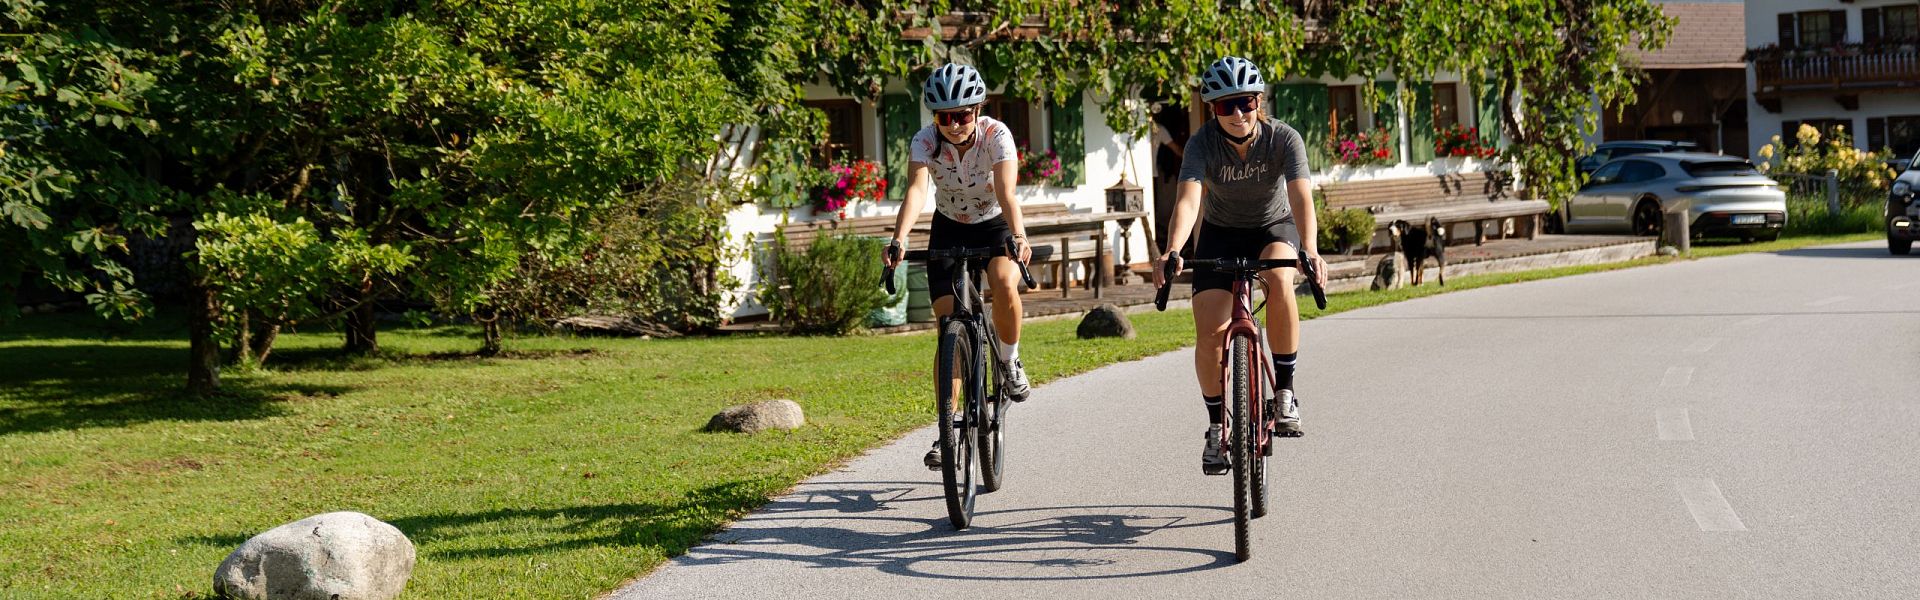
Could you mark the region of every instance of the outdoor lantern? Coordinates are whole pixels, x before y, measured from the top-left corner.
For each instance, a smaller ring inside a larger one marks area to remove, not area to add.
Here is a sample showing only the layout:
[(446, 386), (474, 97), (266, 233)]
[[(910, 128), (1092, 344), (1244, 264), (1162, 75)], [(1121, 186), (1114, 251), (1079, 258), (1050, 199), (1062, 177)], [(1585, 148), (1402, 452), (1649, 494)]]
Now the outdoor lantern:
[(1135, 212), (1144, 211), (1144, 193), (1142, 188), (1129, 182), (1123, 173), (1121, 180), (1115, 185), (1105, 189), (1109, 212)]

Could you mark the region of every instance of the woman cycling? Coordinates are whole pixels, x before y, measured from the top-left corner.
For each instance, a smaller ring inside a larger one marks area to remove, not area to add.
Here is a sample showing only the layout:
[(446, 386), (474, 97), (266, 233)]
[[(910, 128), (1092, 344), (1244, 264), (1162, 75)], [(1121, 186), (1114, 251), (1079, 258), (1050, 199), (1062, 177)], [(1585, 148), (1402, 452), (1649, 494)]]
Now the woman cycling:
[[(1324, 269), (1317, 252), (1315, 218), (1305, 143), (1295, 128), (1263, 116), (1266, 87), (1258, 68), (1246, 59), (1230, 56), (1214, 62), (1203, 75), (1201, 94), (1215, 116), (1186, 142), (1165, 251), (1154, 261), (1155, 286), (1167, 285), (1162, 263), (1170, 258), (1177, 273), (1183, 260), (1172, 252), (1185, 245), (1200, 215), (1204, 215), (1193, 258), (1252, 257), (1267, 259), (1296, 258), (1296, 246), (1312, 261), (1324, 284)], [(1193, 314), (1196, 326), (1195, 368), (1210, 421), (1202, 458), (1203, 473), (1224, 475), (1231, 467), (1217, 445), (1224, 419), (1221, 368), (1221, 341), (1231, 316), (1231, 276), (1204, 270), (1193, 274)], [(1266, 287), (1268, 339), (1274, 353), (1276, 395), (1280, 400), (1278, 436), (1295, 437), (1303, 434), (1292, 389), (1299, 344), (1297, 302), (1293, 293), (1296, 268), (1280, 268), (1260, 273)]]
[[(929, 249), (1004, 247), (1011, 238), (1016, 244), (1019, 261), (1024, 264), (1031, 258), (1018, 205), (1013, 193), (1017, 180), (1018, 157), (1013, 135), (1004, 123), (979, 113), (988, 89), (976, 68), (949, 63), (937, 69), (924, 85), (924, 100), (937, 123), (923, 128), (912, 138), (907, 191), (895, 227), (895, 234), (883, 259), (887, 267), (895, 266), (905, 251), (908, 231), (920, 214), (932, 186), (936, 211), (928, 243)], [(984, 281), (994, 290), (991, 313), (999, 343), (1003, 389), (1015, 401), (1024, 401), (1031, 391), (1019, 354), (1022, 308), (1019, 292), (1019, 272), (1011, 257), (992, 258)], [(955, 300), (952, 294), (955, 265), (950, 261), (930, 261), (927, 269), (935, 314), (943, 316), (951, 312)], [(923, 460), (930, 469), (940, 469), (938, 442)]]

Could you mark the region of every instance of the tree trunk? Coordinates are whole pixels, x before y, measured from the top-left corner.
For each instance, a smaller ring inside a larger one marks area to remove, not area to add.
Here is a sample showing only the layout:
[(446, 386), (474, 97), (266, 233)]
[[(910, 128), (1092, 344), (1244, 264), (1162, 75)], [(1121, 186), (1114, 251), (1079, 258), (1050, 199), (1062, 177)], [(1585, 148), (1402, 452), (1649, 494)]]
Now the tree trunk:
[(249, 350), (253, 364), (262, 366), (270, 354), (281, 328), (280, 324), (264, 324), (262, 328), (251, 335), (250, 339)]
[(502, 337), (500, 329), (500, 316), (497, 310), (485, 309), (475, 312), (475, 318), (483, 325), (483, 348), (480, 353), (485, 356), (496, 356), (502, 352)]
[(367, 301), (367, 295), (371, 294), (371, 282), (362, 285), (358, 295), (350, 300), (354, 302), (363, 302), (360, 306), (346, 314), (345, 351), (352, 354), (369, 354), (377, 351), (376, 328), (373, 302)]
[(187, 391), (191, 394), (205, 396), (217, 392), (220, 386), (219, 377), (221, 367), (220, 344), (215, 338), (215, 323), (218, 309), (213, 289), (203, 281), (196, 281), (188, 288), (188, 323), (190, 339)]

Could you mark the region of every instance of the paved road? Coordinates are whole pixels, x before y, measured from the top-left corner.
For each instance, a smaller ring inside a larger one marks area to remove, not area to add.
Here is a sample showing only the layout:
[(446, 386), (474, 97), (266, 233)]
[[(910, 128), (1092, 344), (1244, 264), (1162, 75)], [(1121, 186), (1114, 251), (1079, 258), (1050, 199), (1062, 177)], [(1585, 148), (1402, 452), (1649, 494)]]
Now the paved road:
[(1310, 436), (1282, 443), (1275, 514), (1255, 522), (1256, 555), (1248, 564), (1233, 563), (1228, 478), (1201, 476), (1196, 462), (1204, 415), (1184, 350), (1045, 385), (1013, 413), (1008, 488), (981, 498), (976, 528), (954, 533), (946, 522), (934, 474), (918, 466), (930, 429), (868, 454), (839, 472), (812, 480), (612, 598), (1335, 598), (1920, 598), (1920, 260), (1889, 257), (1881, 244), (1862, 244), (1705, 260), (1462, 292), (1308, 322), (1301, 388)]

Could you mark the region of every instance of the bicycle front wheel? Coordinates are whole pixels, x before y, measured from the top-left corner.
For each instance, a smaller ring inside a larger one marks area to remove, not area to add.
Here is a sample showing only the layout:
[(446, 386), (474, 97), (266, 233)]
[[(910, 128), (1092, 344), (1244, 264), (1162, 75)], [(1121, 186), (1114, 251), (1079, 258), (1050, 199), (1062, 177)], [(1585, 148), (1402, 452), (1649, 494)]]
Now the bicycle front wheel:
[(1250, 341), (1246, 335), (1236, 335), (1231, 340), (1228, 368), (1231, 374), (1229, 394), (1232, 416), (1229, 433), (1234, 493), (1234, 529), (1237, 561), (1244, 562), (1251, 557), (1250, 527), (1251, 527), (1253, 463), (1255, 454), (1253, 433), (1257, 424), (1252, 410), (1253, 394), (1251, 387)]
[[(974, 454), (975, 445), (972, 427), (977, 426), (978, 404), (968, 400), (971, 391), (977, 388), (978, 374), (972, 332), (963, 322), (953, 321), (946, 324), (942, 332), (937, 353), (936, 396), (943, 485), (950, 520), (957, 530), (969, 527), (977, 491), (977, 465)], [(969, 424), (969, 412), (975, 417)]]

